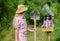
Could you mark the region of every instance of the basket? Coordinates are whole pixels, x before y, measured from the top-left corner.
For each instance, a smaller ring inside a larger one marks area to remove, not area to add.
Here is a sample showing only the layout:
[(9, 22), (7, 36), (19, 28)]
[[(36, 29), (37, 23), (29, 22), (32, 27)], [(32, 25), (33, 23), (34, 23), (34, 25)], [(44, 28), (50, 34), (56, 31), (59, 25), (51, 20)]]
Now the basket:
[(42, 31), (54, 31), (54, 27), (49, 27), (47, 28), (43, 28)]

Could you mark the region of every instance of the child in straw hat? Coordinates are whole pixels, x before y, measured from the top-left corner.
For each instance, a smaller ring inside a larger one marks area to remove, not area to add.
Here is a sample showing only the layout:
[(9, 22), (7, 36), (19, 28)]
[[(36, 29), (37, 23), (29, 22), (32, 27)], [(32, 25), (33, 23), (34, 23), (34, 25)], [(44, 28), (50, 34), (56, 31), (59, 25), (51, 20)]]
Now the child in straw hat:
[(27, 29), (27, 25), (26, 20), (24, 16), (24, 14), (27, 10), (28, 8), (23, 5), (18, 5), (18, 8), (15, 15), (13, 20), (13, 24), (15, 28), (15, 41), (27, 41), (27, 31), (34, 32), (34, 30)]
[(48, 36), (48, 41), (50, 41), (50, 35), (53, 30), (54, 24), (51, 18), (51, 15), (47, 14), (44, 19), (44, 21), (42, 27), (44, 27), (44, 30), (42, 31), (46, 31)]

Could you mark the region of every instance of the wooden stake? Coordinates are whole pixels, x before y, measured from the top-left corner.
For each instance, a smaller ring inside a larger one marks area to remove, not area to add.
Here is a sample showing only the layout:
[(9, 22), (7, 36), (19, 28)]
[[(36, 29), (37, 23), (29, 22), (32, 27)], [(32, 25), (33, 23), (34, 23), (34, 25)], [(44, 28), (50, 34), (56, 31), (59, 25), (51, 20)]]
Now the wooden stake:
[[(36, 30), (36, 19), (34, 19), (34, 30)], [(36, 31), (34, 31), (34, 41), (36, 41)]]

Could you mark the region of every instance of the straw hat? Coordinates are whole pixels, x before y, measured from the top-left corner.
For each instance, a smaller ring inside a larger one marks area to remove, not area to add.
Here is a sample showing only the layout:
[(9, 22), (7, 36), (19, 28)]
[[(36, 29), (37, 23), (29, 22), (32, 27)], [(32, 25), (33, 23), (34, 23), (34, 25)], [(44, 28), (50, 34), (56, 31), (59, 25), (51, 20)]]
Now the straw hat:
[(18, 5), (18, 7), (16, 13), (20, 13), (24, 12), (28, 10), (28, 8), (21, 4), (22, 5)]

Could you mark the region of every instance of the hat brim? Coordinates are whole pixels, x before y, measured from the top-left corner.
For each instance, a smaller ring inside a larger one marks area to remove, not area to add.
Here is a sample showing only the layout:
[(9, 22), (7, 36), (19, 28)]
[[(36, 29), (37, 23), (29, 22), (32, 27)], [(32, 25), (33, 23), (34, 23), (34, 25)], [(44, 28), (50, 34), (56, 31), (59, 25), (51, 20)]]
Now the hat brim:
[(19, 10), (17, 9), (16, 13), (20, 13), (24, 12), (28, 10), (27, 6), (26, 8), (24, 8), (21, 10)]

